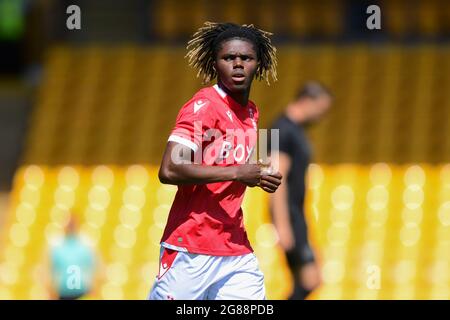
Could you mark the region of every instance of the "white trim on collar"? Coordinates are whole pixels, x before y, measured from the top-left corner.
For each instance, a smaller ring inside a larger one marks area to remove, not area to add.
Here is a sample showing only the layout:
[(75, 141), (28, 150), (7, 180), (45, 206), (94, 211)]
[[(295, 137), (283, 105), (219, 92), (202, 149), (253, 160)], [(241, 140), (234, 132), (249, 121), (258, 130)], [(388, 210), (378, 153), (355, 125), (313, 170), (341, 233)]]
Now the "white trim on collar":
[(228, 95), (217, 85), (219, 84), (216, 84), (213, 86), (214, 88), (222, 98), (224, 98)]

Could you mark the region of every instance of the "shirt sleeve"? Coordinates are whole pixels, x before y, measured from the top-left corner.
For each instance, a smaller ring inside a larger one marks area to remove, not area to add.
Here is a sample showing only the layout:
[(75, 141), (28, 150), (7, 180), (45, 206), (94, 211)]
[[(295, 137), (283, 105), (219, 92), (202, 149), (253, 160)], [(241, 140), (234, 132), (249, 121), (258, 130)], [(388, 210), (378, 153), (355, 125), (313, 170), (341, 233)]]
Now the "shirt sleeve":
[(290, 131), (286, 128), (281, 127), (279, 133), (279, 151), (287, 154), (291, 154), (293, 149), (291, 145), (291, 141), (289, 132)]
[[(289, 133), (289, 128), (280, 124), (281, 123), (277, 121), (272, 127), (272, 129), (277, 129), (278, 131), (278, 135), (274, 135), (270, 134), (269, 145), (269, 151), (283, 152), (290, 155), (292, 154), (293, 149), (292, 147), (291, 136)], [(276, 141), (273, 139), (277, 139), (278, 137), (278, 147)]]
[(256, 123), (257, 123), (258, 126), (259, 124), (259, 119), (260, 115), (259, 112), (259, 108), (254, 104), (253, 104), (255, 112), (254, 118)]
[(168, 140), (182, 144), (188, 147), (195, 152), (196, 152), (202, 143), (204, 133), (209, 129), (214, 128), (215, 123), (214, 110), (212, 110), (211, 101), (205, 98), (201, 98), (197, 99), (192, 99), (182, 107), (178, 114), (174, 128), (172, 130)]

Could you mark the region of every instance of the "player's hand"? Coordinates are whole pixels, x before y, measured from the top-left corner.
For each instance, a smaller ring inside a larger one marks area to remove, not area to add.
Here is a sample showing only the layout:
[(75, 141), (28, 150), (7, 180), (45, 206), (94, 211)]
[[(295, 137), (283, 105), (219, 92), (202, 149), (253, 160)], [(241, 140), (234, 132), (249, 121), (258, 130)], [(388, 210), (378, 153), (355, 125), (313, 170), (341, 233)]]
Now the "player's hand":
[(254, 164), (245, 164), (237, 166), (237, 181), (239, 181), (250, 187), (253, 187), (258, 185), (260, 181), (261, 177), (261, 169), (258, 165)]
[(273, 174), (262, 175), (259, 183), (258, 184), (259, 187), (265, 191), (269, 193), (272, 193), (276, 191), (281, 183), (282, 177), (281, 173), (277, 172)]
[(311, 291), (318, 287), (321, 283), (321, 278), (320, 269), (316, 262), (311, 262), (306, 264), (299, 269), (299, 277), (300, 285), (304, 287), (306, 290)]

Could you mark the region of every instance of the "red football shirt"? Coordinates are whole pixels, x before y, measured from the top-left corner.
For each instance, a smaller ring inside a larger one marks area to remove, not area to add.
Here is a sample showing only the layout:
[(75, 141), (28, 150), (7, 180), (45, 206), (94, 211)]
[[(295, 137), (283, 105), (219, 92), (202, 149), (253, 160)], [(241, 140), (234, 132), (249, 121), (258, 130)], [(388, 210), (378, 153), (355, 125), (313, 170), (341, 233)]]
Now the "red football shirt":
[[(236, 181), (228, 181), (207, 184), (179, 185), (175, 198), (170, 211), (166, 227), (161, 242), (164, 247), (194, 253), (222, 256), (243, 255), (253, 251), (248, 240), (243, 221), (243, 214), (241, 206), (245, 191), (246, 185)], [(258, 109), (253, 102), (249, 101), (248, 105), (244, 107), (237, 103), (216, 85), (199, 90), (181, 109), (177, 117), (175, 126), (168, 140), (177, 142), (189, 147), (194, 151), (196, 163), (204, 165), (219, 166), (227, 166), (247, 163), (251, 159), (256, 148), (257, 134)]]

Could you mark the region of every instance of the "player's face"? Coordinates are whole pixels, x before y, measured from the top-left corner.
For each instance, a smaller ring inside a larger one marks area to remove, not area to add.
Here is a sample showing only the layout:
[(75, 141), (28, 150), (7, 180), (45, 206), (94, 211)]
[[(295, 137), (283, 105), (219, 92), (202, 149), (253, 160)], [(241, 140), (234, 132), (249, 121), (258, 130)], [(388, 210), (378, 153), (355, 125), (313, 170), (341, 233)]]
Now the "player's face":
[(217, 53), (215, 64), (219, 80), (229, 91), (235, 93), (247, 91), (250, 87), (258, 66), (258, 59), (253, 44), (246, 40), (234, 39), (222, 43)]

